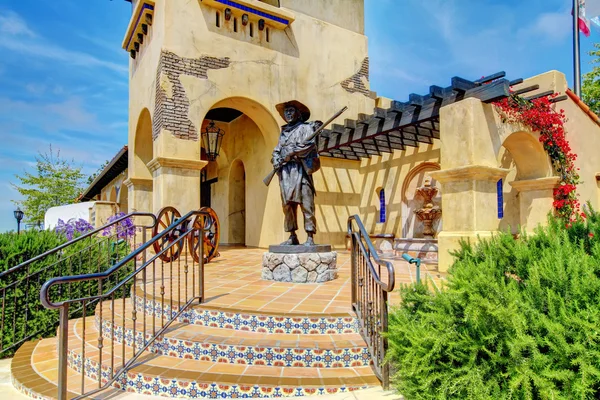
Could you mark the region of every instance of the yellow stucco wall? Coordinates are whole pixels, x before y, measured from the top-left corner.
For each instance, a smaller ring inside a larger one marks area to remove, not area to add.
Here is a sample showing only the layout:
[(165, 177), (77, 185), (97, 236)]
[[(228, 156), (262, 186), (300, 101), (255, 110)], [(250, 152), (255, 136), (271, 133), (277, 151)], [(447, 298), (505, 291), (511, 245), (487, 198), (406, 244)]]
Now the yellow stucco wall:
[(127, 169), (109, 182), (106, 186), (102, 188), (101, 193), (101, 199), (117, 204), (116, 205), (117, 212), (128, 212), (128, 189), (124, 182), (128, 176), (128, 171)]
[[(263, 247), (285, 240), (278, 183), (276, 178), (268, 189), (261, 181), (270, 171), (271, 153), (277, 142), (282, 121), (275, 109), (276, 104), (293, 99), (300, 100), (310, 107), (313, 119), (324, 120), (344, 105), (350, 108), (343, 117), (354, 118), (360, 113), (372, 113), (375, 102), (368, 91), (368, 81), (362, 80), (366, 88), (362, 92), (349, 90), (340, 84), (363, 69), (367, 52), (367, 40), (363, 33), (363, 0), (336, 0), (333, 5), (319, 1), (295, 2), (282, 1), (281, 10), (293, 15), (293, 23), (283, 31), (269, 26), (269, 42), (265, 31), (258, 31), (256, 20), (250, 20), (254, 25), (254, 36), (250, 37), (249, 26), (243, 27), (238, 19), (238, 31), (234, 33), (233, 20), (225, 21), (221, 15), (220, 28), (215, 25), (216, 9), (201, 2), (181, 0), (157, 0), (155, 8), (153, 26), (136, 59), (131, 61), (129, 142), (130, 146), (130, 208), (141, 210), (148, 208), (156, 211), (164, 205), (175, 205), (183, 213), (194, 207), (200, 182), (189, 173), (177, 195), (165, 196), (142, 190), (142, 183), (149, 184), (148, 176), (153, 176), (153, 191), (166, 186), (159, 171), (149, 172), (142, 159), (162, 157), (170, 159), (200, 160), (200, 141), (183, 139), (166, 129), (155, 133), (151, 151), (147, 148), (155, 116), (156, 88), (160, 87), (169, 99), (177, 95), (173, 78), (159, 71), (161, 52), (167, 51), (187, 60), (198, 60), (204, 57), (229, 58), (229, 66), (218, 69), (208, 69), (206, 78), (184, 74), (177, 76), (189, 103), (186, 116), (194, 126), (196, 137), (200, 136), (206, 114), (211, 108), (227, 107), (242, 111), (245, 115), (229, 124), (216, 123), (226, 131), (221, 153), (216, 163), (208, 163), (209, 179), (214, 175), (219, 179), (212, 187), (212, 204), (221, 220), (222, 242), (229, 243), (229, 176), (232, 163), (237, 160), (243, 163), (246, 176), (246, 245)], [(360, 196), (360, 163), (336, 160), (324, 160), (322, 169), (315, 178), (317, 187), (318, 229), (317, 241), (343, 246), (347, 215), (359, 212)]]

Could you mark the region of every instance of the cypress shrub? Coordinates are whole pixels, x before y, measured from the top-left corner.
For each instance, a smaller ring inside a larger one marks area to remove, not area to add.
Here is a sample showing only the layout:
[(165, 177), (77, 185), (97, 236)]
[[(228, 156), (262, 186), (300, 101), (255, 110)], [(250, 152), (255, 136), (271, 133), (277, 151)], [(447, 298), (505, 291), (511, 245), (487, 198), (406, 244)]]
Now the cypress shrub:
[(388, 359), (394, 372), (392, 381), (398, 391), (409, 399), (600, 399), (600, 216), (593, 210), (587, 220), (566, 225), (561, 220), (550, 218), (548, 226), (539, 228), (531, 236), (523, 235), (517, 241), (510, 234), (501, 234), (473, 245), (462, 243), (444, 289), (436, 293), (423, 284), (401, 287), (402, 303), (390, 312), (389, 347)]

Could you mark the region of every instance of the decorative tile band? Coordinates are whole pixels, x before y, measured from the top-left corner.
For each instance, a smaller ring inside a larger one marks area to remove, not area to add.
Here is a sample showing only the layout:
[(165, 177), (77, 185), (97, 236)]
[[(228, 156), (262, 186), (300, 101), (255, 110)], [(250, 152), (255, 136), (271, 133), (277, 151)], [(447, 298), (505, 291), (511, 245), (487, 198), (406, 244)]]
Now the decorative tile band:
[[(367, 347), (356, 347), (333, 349), (293, 348), (271, 347), (262, 347), (195, 342), (177, 338), (170, 338), (162, 336), (147, 350), (157, 354), (186, 359), (236, 364), (273, 366), (280, 367), (307, 367), (332, 368), (369, 366), (371, 362), (371, 356)], [(107, 339), (112, 340), (111, 321), (103, 320), (102, 335)], [(118, 343), (122, 343), (123, 333), (123, 327), (117, 324), (114, 330), (114, 340)], [(133, 347), (133, 330), (125, 327), (125, 341), (128, 346)], [(144, 344), (144, 335), (140, 332), (136, 332), (136, 347), (141, 348)], [(146, 335), (146, 340), (150, 339), (149, 335)], [(98, 325), (98, 318), (95, 325)]]
[[(179, 318), (181, 322), (204, 326), (264, 333), (303, 334), (332, 334), (359, 333), (358, 320), (353, 317), (311, 317), (301, 316), (295, 317), (283, 316), (259, 315), (194, 308), (183, 313)], [(165, 315), (174, 314), (179, 310), (175, 309), (171, 310), (168, 304), (164, 306), (154, 300), (136, 296), (136, 309), (149, 315), (154, 314), (161, 317), (164, 308)]]
[[(169, 397), (202, 398), (271, 398), (345, 393), (360, 389), (365, 389), (369, 386), (351, 387), (344, 386), (338, 387), (278, 387), (255, 385), (230, 385), (214, 382), (210, 383), (145, 376), (140, 373), (134, 373), (128, 372), (126, 377), (114, 383), (114, 387), (130, 392), (134, 392), (142, 394)], [(86, 358), (85, 363), (85, 375), (97, 381), (99, 372), (98, 363)], [(82, 360), (81, 355), (70, 350), (68, 357), (68, 365), (77, 372), (81, 373)], [(101, 379), (103, 383), (107, 382), (111, 374), (111, 368), (102, 364), (101, 373)]]

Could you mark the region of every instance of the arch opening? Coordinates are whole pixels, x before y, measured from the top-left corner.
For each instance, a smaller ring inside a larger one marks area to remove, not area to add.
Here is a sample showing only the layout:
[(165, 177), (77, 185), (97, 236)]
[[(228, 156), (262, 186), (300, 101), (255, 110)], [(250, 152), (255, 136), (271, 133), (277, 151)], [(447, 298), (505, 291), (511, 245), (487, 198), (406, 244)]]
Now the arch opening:
[(229, 224), (229, 235), (231, 244), (246, 245), (246, 175), (244, 165), (241, 160), (235, 160), (232, 164), (229, 176), (229, 212), (228, 216)]
[(152, 120), (148, 109), (144, 108), (141, 113), (138, 122), (135, 135), (134, 148), (134, 159), (132, 176), (139, 178), (152, 179), (152, 175), (147, 165), (152, 160), (153, 156)]

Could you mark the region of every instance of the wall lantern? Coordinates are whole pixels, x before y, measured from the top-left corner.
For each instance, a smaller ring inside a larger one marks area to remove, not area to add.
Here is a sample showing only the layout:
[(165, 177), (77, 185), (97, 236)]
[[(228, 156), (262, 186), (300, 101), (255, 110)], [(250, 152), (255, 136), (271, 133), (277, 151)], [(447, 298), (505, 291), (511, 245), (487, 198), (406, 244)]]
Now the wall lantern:
[(242, 25), (245, 26), (248, 24), (249, 20), (248, 14), (243, 14), (242, 17)]
[(231, 19), (232, 13), (230, 8), (226, 8), (224, 14), (225, 20), (228, 21)]
[(207, 155), (208, 161), (215, 161), (219, 154), (223, 136), (226, 133), (215, 125), (214, 121), (210, 121), (202, 133), (202, 141)]
[(14, 211), (14, 216), (17, 221), (17, 232), (19, 235), (20, 231), (20, 223), (24, 216), (24, 213), (18, 206), (17, 210)]
[(264, 19), (260, 19), (258, 22), (258, 25), (259, 31), (263, 31), (265, 26), (265, 21)]

